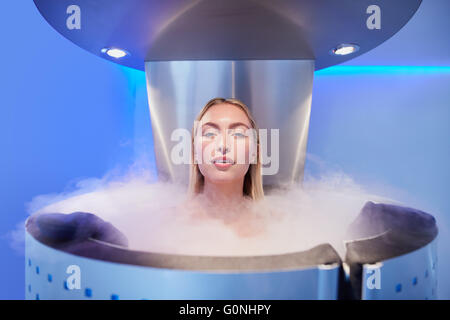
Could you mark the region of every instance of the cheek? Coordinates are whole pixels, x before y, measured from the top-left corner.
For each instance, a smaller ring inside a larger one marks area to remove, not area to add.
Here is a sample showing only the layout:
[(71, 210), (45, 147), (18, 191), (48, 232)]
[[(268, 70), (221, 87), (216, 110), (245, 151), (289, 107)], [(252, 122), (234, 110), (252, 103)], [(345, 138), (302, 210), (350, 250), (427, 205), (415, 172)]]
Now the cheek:
[(251, 146), (249, 139), (243, 139), (239, 140), (236, 140), (234, 144), (234, 148), (236, 155), (236, 159), (240, 164), (244, 163), (245, 164), (249, 163), (250, 156), (249, 153)]
[(203, 162), (204, 162), (208, 163), (214, 156), (213, 152), (214, 150), (214, 142), (212, 141), (203, 141), (201, 146), (202, 158)]
[(200, 138), (194, 142), (194, 157), (196, 162), (200, 164), (201, 163), (207, 162), (212, 159), (212, 155), (213, 145), (212, 141)]
[(255, 164), (257, 159), (257, 153), (258, 145), (256, 140), (254, 139), (249, 139), (247, 147), (247, 152), (249, 159), (249, 163)]
[(234, 143), (234, 149), (236, 153), (235, 157), (236, 163), (233, 168), (232, 172), (235, 177), (240, 177), (244, 176), (247, 172), (249, 168), (250, 164), (250, 154), (251, 144), (250, 139), (236, 139)]
[(214, 155), (213, 156), (214, 145), (213, 141), (209, 140), (204, 140), (200, 142), (199, 142), (197, 146), (198, 147), (197, 151), (201, 154), (197, 156), (200, 158), (201, 156), (201, 161), (198, 165), (199, 169), (203, 176), (211, 177), (214, 173), (215, 167), (210, 163)]

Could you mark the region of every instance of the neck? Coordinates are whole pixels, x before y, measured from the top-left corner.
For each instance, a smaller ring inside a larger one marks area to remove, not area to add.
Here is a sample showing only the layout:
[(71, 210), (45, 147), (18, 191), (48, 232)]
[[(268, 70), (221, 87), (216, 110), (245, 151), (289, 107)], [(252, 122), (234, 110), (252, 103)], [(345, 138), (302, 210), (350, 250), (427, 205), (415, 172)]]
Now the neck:
[(205, 179), (203, 190), (203, 194), (207, 200), (209, 202), (214, 205), (231, 207), (242, 202), (244, 200), (243, 189), (244, 179), (238, 181), (234, 181), (221, 183), (213, 183)]

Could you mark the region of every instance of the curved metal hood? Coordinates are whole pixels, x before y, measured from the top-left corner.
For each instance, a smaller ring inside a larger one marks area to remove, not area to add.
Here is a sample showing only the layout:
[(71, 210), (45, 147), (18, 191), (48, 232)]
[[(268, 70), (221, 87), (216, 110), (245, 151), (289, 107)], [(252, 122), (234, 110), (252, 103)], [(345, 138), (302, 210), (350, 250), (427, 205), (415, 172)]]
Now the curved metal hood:
[[(421, 0), (339, 0), (323, 0), (319, 1), (303, 0), (165, 0), (129, 0), (125, 1), (111, 0), (33, 0), (39, 11), (54, 29), (79, 46), (97, 55), (129, 67), (144, 70), (144, 61), (205, 60), (278, 60), (314, 59), (316, 70), (344, 62), (376, 47), (399, 31), (410, 19), (421, 4)], [(378, 5), (381, 10), (381, 29), (367, 29), (366, 22), (369, 16), (366, 9), (371, 5)], [(345, 56), (331, 56), (329, 50), (342, 43), (357, 43), (361, 48), (358, 52)], [(69, 29), (66, 24), (68, 16), (67, 9), (70, 5), (77, 5), (80, 9), (80, 29)], [(126, 50), (131, 54), (119, 60), (112, 58), (101, 52), (102, 48), (115, 46)]]

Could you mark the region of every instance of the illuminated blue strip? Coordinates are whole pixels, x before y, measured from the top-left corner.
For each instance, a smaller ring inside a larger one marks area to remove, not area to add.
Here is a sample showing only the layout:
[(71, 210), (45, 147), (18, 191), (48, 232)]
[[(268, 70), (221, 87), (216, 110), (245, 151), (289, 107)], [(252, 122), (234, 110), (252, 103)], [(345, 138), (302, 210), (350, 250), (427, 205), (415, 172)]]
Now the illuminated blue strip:
[(322, 76), (345, 75), (370, 74), (401, 74), (405, 75), (412, 74), (427, 74), (446, 73), (450, 73), (450, 66), (335, 66), (327, 68), (315, 72), (315, 76)]

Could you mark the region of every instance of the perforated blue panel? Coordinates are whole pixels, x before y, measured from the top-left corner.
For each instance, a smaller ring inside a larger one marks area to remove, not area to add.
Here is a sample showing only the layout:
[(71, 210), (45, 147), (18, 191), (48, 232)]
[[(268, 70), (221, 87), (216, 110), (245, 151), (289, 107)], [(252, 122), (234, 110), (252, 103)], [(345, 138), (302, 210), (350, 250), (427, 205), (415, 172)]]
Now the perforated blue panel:
[[(114, 263), (80, 257), (51, 248), (37, 241), (27, 233), (26, 238), (26, 299), (109, 299), (115, 300), (124, 299), (281, 299), (337, 299), (339, 265), (319, 266), (307, 269), (270, 272), (242, 272), (236, 273), (215, 271), (211, 272), (178, 270), (155, 268)], [(66, 272), (69, 266), (79, 267), (80, 287), (71, 289), (73, 284), (73, 274)]]
[(424, 300), (437, 298), (437, 239), (434, 239), (431, 243), (411, 253), (394, 258), (372, 265), (367, 264), (363, 266), (362, 289), (362, 299), (368, 300), (393, 299), (419, 299)]

